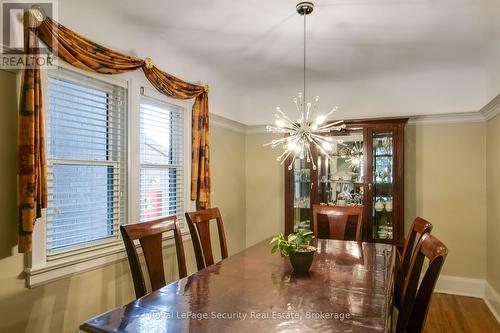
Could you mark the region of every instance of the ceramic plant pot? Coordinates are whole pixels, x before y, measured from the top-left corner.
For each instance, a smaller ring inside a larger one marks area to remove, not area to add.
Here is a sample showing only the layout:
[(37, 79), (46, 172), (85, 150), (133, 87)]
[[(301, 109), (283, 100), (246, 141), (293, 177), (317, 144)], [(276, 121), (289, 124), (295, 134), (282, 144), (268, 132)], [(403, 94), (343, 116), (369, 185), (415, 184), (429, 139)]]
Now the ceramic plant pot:
[(293, 268), (293, 271), (297, 273), (307, 273), (309, 270), (312, 264), (314, 256), (315, 251), (309, 251), (307, 252), (299, 252), (291, 253), (289, 256), (291, 264)]

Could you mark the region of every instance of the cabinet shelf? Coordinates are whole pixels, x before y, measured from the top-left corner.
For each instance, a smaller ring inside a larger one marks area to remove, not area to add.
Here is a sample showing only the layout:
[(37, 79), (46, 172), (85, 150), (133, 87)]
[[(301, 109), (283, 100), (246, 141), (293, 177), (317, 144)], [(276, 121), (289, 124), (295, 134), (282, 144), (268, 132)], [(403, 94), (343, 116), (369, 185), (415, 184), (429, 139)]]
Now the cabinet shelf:
[[(329, 183), (333, 183), (346, 184), (365, 184), (362, 182), (357, 182), (353, 180), (328, 180), (330, 181), (326, 181)], [(327, 182), (322, 182), (322, 183), (326, 183)]]

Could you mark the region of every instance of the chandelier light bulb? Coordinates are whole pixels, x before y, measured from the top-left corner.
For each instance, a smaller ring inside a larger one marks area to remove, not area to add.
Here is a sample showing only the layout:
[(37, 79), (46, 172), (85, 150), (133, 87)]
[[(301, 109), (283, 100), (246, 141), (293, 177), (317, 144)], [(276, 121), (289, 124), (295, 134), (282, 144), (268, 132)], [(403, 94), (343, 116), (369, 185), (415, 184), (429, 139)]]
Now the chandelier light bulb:
[(324, 123), (326, 119), (326, 116), (318, 116), (316, 119), (316, 123), (314, 124), (319, 125), (320, 125)]

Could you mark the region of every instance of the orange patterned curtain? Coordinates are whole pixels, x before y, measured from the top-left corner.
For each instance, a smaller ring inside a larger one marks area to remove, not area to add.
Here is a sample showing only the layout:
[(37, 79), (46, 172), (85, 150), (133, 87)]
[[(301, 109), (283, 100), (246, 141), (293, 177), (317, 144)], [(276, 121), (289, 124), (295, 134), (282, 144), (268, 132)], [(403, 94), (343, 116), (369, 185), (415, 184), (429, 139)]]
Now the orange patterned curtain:
[[(118, 74), (141, 68), (154, 87), (167, 96), (178, 99), (188, 99), (195, 98), (192, 111), (192, 149), (191, 172), (191, 199), (196, 201), (200, 209), (210, 208), (209, 126), (208, 87), (190, 84), (156, 68), (151, 62), (124, 55), (97, 44), (77, 34), (47, 17), (39, 9), (28, 11), (25, 15), (25, 54), (36, 56), (38, 54), (37, 37), (61, 59), (78, 68), (105, 74)], [(41, 209), (46, 207), (47, 197), (45, 170), (45, 155), (43, 117), (39, 67), (35, 64), (24, 68), (22, 101), (19, 115), (18, 166), (19, 246), (20, 253), (31, 251), (31, 235), (36, 218), (40, 216)]]
[(23, 80), (20, 109), (18, 116), (18, 140), (17, 159), (18, 188), (19, 240), (19, 252), (23, 253), (31, 250), (31, 236), (36, 218), (41, 217), (41, 209), (47, 207), (47, 192), (46, 179), (44, 122), (42, 108), (42, 97), (40, 71), (30, 64), (36, 63), (39, 51), (37, 38), (30, 29), (36, 22), (34, 18), (26, 13), (24, 17), (24, 45), (26, 52), (26, 65), (23, 71)]

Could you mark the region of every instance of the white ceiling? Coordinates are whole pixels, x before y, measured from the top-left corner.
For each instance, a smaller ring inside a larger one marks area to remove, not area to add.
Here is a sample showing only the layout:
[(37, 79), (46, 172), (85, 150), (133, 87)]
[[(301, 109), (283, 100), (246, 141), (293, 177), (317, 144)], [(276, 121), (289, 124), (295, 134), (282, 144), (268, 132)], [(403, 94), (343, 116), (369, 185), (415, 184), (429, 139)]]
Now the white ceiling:
[[(317, 0), (314, 13), (308, 17), (308, 69), (311, 75), (333, 77), (365, 75), (369, 73), (397, 69), (435, 67), (441, 64), (477, 64), (489, 42), (499, 32), (498, 1), (492, 0)], [(297, 75), (302, 67), (302, 19), (295, 11), (296, 1), (284, 0), (168, 0), (150, 0), (146, 1), (126, 0), (117, 5), (116, 1), (100, 1), (99, 6), (110, 6), (112, 11), (140, 29), (145, 29), (197, 58), (202, 58), (204, 62), (237, 81), (260, 81), (278, 76)]]
[[(335, 117), (343, 119), (425, 115), (477, 111), (500, 92), (500, 10), (500, 0), (317, 0), (315, 12), (308, 17), (308, 94), (320, 95), (321, 110), (336, 105), (340, 108)], [(210, 83), (210, 112), (250, 125), (264, 124), (272, 121), (274, 107), (279, 104), (285, 111), (292, 107), (291, 99), (302, 87), (302, 19), (295, 11), (296, 0), (85, 0), (59, 0), (59, 21), (70, 28), (113, 49), (139, 57), (151, 56), (159, 67), (192, 82)]]

